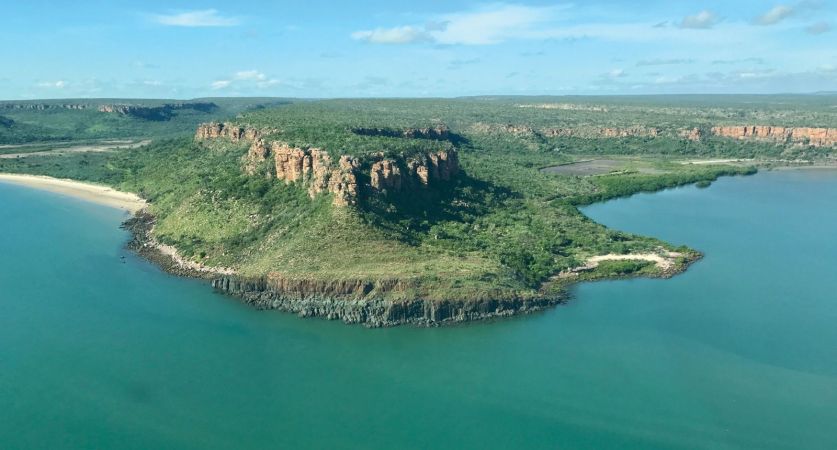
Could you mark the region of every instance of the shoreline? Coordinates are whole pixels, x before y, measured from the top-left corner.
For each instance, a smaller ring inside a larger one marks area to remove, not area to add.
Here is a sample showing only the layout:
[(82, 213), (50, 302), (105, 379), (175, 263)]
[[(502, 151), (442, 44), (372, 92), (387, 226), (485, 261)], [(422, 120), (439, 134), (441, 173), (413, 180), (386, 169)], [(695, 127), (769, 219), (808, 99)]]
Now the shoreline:
[[(121, 226), (132, 236), (126, 247), (173, 276), (207, 280), (214, 290), (258, 309), (270, 309), (293, 313), (301, 317), (317, 317), (328, 320), (339, 320), (347, 324), (358, 324), (373, 328), (406, 325), (429, 327), (495, 319), (530, 314), (568, 302), (570, 298), (568, 288), (574, 283), (598, 280), (584, 278), (565, 280), (557, 291), (543, 288), (553, 283), (546, 282), (538, 296), (526, 298), (486, 299), (481, 298), (432, 301), (418, 298), (406, 301), (365, 298), (365, 295), (331, 292), (323, 286), (309, 286), (310, 292), (287, 292), (266, 282), (266, 278), (250, 279), (237, 275), (233, 269), (205, 266), (181, 257), (174, 248), (157, 242), (152, 235), (156, 218), (145, 210), (149, 204), (134, 194), (119, 191), (105, 186), (71, 180), (64, 180), (43, 176), (12, 174), (0, 174), (0, 180), (38, 189), (46, 190), (128, 211), (132, 216)], [(685, 271), (694, 260), (690, 260), (682, 267), (671, 267), (654, 260), (662, 272), (651, 277), (668, 278)], [(603, 255), (591, 259), (598, 260), (624, 259), (624, 256)], [(631, 259), (650, 259), (645, 255), (631, 255)], [(634, 278), (627, 276), (607, 279)]]
[(0, 183), (8, 183), (64, 195), (85, 201), (123, 210), (135, 214), (148, 206), (147, 202), (135, 194), (121, 191), (106, 186), (73, 180), (34, 175), (0, 173)]

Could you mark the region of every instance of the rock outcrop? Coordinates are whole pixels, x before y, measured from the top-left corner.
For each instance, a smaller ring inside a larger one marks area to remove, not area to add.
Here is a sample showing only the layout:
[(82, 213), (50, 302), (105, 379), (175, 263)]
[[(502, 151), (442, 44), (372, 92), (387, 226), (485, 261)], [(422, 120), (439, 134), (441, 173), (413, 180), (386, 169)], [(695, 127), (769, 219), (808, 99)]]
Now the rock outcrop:
[(196, 131), (195, 138), (198, 141), (222, 138), (227, 138), (234, 142), (244, 141), (254, 143), (262, 138), (266, 134), (274, 130), (265, 130), (237, 125), (230, 123), (223, 123), (211, 122), (199, 125)]
[(815, 147), (830, 147), (837, 146), (837, 128), (762, 126), (718, 126), (703, 128), (695, 127), (677, 130), (664, 131), (655, 127), (636, 126), (623, 128), (611, 127), (598, 128), (585, 126), (575, 127), (550, 127), (538, 129), (525, 125), (476, 123), (470, 129), (477, 133), (494, 133), (545, 138), (572, 137), (579, 138), (622, 138), (633, 137), (650, 138), (675, 135), (683, 139), (696, 142), (711, 136), (743, 140), (753, 140), (788, 145), (809, 145)]
[(446, 125), (440, 124), (433, 127), (409, 128), (401, 130), (396, 129), (384, 128), (357, 127), (350, 130), (357, 135), (371, 136), (398, 137), (417, 139), (429, 139), (444, 140), (450, 138), (450, 132)]
[[(201, 141), (223, 138), (235, 142), (250, 142), (251, 146), (243, 159), (243, 170), (250, 175), (262, 175), (268, 178), (305, 186), (311, 199), (322, 193), (333, 194), (333, 205), (343, 207), (356, 205), (360, 194), (359, 179), (369, 179), (369, 186), (373, 192), (400, 192), (406, 189), (428, 187), (438, 183), (450, 181), (460, 170), (456, 149), (443, 150), (404, 158), (385, 158), (382, 153), (365, 157), (366, 165), (357, 157), (342, 155), (335, 159), (325, 149), (296, 147), (279, 140), (267, 141), (264, 137), (276, 130), (264, 130), (227, 123), (207, 123), (199, 126), (194, 139)], [(446, 128), (414, 129), (410, 132), (435, 134), (447, 132)], [(367, 164), (370, 168), (368, 173), (362, 172)], [(409, 132), (398, 134), (403, 137)]]
[(703, 138), (704, 134), (703, 130), (699, 128), (691, 128), (682, 130), (678, 133), (681, 138), (691, 141), (699, 141)]
[(290, 279), (279, 274), (273, 273), (263, 278), (248, 280), (235, 277), (223, 277), (214, 279), (211, 284), (216, 290), (238, 298), (260, 309), (275, 309), (295, 313), (302, 317), (319, 317), (372, 327), (382, 327), (409, 324), (431, 326), (514, 315), (537, 311), (564, 301), (562, 297), (509, 298), (505, 299), (491, 298), (484, 299), (435, 301), (423, 299), (396, 301), (383, 299), (387, 293), (400, 292), (416, 287), (414, 283), (400, 280), (333, 280), (327, 281)]
[(565, 103), (543, 103), (541, 104), (523, 104), (515, 105), (519, 108), (528, 108), (552, 110), (582, 111), (595, 112), (609, 112), (607, 107), (596, 105), (589, 105)]
[(490, 133), (509, 134), (517, 136), (531, 136), (551, 138), (562, 137), (589, 138), (612, 138), (635, 137), (656, 137), (660, 135), (659, 128), (638, 126), (622, 128), (610, 127), (591, 127), (587, 126), (573, 127), (549, 127), (538, 129), (533, 128), (527, 125), (517, 124), (496, 124), (476, 123), (471, 127), (472, 131), (480, 133)]
[(401, 169), (396, 161), (390, 159), (386, 159), (372, 164), (370, 171), (370, 183), (372, 188), (379, 190), (390, 189), (396, 191), (400, 191), (402, 186), (402, 178)]
[[(324, 191), (334, 195), (333, 205), (338, 206), (348, 206), (356, 204), (358, 195), (358, 186), (356, 172), (359, 163), (352, 156), (342, 155), (335, 166), (329, 153), (321, 149), (292, 147), (280, 141), (276, 141), (271, 144), (269, 158), (272, 154), (274, 165), (273, 176), (288, 183), (296, 183), (307, 184), (309, 196), (313, 198)], [(261, 143), (257, 142), (254, 146), (261, 148)]]
[(0, 116), (0, 127), (3, 127), (8, 128), (14, 125), (15, 123), (13, 120), (2, 116)]
[(93, 107), (93, 104), (83, 103), (45, 103), (25, 102), (21, 103), (9, 102), (0, 102), (0, 109), (5, 110), (36, 110), (40, 111), (47, 110), (57, 110), (61, 109), (72, 110), (85, 110)]
[(637, 127), (619, 128), (610, 127), (598, 128), (546, 128), (540, 131), (545, 137), (583, 137), (606, 138), (641, 137), (657, 137), (660, 133), (657, 128), (636, 126)]
[(820, 147), (833, 146), (837, 145), (837, 129), (829, 128), (763, 126), (717, 126), (710, 129), (714, 136), (743, 140), (755, 140), (766, 141), (784, 144), (799, 144)]
[[(316, 148), (304, 148), (292, 147), (280, 141), (276, 141), (271, 144), (268, 154), (264, 154), (265, 146), (260, 140), (252, 145), (245, 163), (245, 170), (256, 166), (273, 156), (273, 173), (266, 175), (290, 183), (300, 183), (308, 186), (308, 193), (312, 198), (321, 193), (326, 192), (334, 195), (334, 206), (356, 205), (359, 192), (358, 180), (362, 175), (362, 164), (357, 158), (346, 155), (340, 156), (335, 165), (328, 151)], [(459, 172), (459, 164), (456, 150), (433, 152), (411, 158), (405, 162), (394, 159), (385, 159), (379, 155), (373, 155), (368, 175), (370, 181), (369, 185), (375, 191), (399, 192), (406, 188), (429, 186), (435, 182), (445, 182), (450, 180)]]
[(175, 111), (182, 110), (193, 110), (201, 112), (212, 112), (218, 108), (217, 104), (210, 102), (182, 102), (180, 103), (169, 103), (157, 106), (152, 106), (128, 104), (105, 104), (98, 107), (99, 112), (116, 114), (148, 120), (159, 121), (169, 120), (174, 115)]

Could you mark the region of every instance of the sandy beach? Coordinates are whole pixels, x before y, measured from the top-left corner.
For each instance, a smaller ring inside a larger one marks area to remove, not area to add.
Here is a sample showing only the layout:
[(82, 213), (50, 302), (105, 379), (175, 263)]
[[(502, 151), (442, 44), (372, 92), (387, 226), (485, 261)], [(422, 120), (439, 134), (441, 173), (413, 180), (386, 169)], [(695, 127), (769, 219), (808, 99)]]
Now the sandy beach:
[(142, 209), (148, 204), (135, 194), (118, 191), (110, 187), (71, 180), (41, 176), (9, 174), (0, 174), (0, 182), (12, 183), (28, 187), (45, 190), (120, 209), (133, 213)]

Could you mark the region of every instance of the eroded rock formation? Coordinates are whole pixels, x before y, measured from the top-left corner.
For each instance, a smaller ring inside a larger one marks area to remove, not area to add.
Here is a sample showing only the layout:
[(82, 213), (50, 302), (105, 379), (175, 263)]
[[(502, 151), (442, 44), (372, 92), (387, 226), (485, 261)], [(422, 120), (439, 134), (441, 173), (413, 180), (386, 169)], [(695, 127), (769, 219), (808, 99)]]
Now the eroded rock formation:
[(744, 140), (759, 140), (780, 143), (809, 145), (817, 147), (832, 146), (837, 145), (837, 129), (829, 128), (795, 127), (765, 126), (718, 126), (711, 129), (712, 134), (716, 136)]
[(360, 127), (352, 128), (352, 132), (359, 135), (370, 136), (399, 137), (418, 139), (434, 139), (441, 140), (450, 138), (450, 131), (445, 125), (440, 124), (433, 127), (409, 128), (402, 130), (386, 128), (380, 128)]
[(384, 296), (389, 293), (408, 292), (419, 287), (416, 283), (398, 279), (369, 281), (356, 279), (348, 280), (320, 280), (292, 279), (277, 273), (272, 273), (265, 277), (248, 280), (232, 277), (215, 278), (211, 285), (219, 291), (236, 297), (260, 309), (276, 309), (295, 313), (302, 317), (319, 317), (372, 327), (382, 327), (409, 324), (428, 326), (522, 314), (540, 310), (564, 301), (560, 296), (522, 298), (505, 298), (499, 295), (480, 299), (435, 301), (418, 298), (400, 301), (384, 300)]
[(606, 138), (639, 137), (655, 137), (659, 135), (659, 131), (657, 128), (636, 126), (637, 127), (619, 128), (610, 127), (600, 128), (546, 128), (540, 131), (545, 137), (583, 137)]
[(241, 126), (230, 123), (224, 123), (210, 122), (198, 126), (195, 136), (195, 140), (207, 140), (221, 138), (226, 138), (236, 142), (243, 141), (250, 142), (254, 142), (262, 138), (263, 134), (268, 134), (269, 130), (262, 130), (250, 127)]
[(25, 103), (3, 102), (0, 105), (0, 109), (9, 110), (55, 110), (59, 109), (76, 110), (84, 110), (93, 107), (93, 105), (85, 103), (66, 103), (62, 104), (52, 103)]
[(101, 105), (97, 108), (99, 112), (116, 114), (149, 120), (160, 121), (168, 120), (173, 116), (175, 111), (182, 110), (193, 110), (203, 112), (211, 112), (218, 108), (217, 104), (210, 102), (182, 102), (178, 103), (169, 103), (157, 106), (153, 106), (126, 104), (111, 104)]
[[(437, 151), (405, 158), (385, 158), (383, 154), (371, 155), (366, 160), (369, 172), (363, 173), (365, 165), (357, 158), (347, 155), (341, 155), (335, 160), (325, 149), (294, 147), (282, 141), (268, 141), (263, 138), (272, 130), (261, 130), (229, 123), (207, 123), (199, 126), (194, 139), (201, 141), (223, 138), (236, 142), (251, 142), (251, 146), (243, 159), (243, 170), (250, 175), (261, 175), (283, 181), (288, 184), (295, 183), (305, 186), (311, 199), (322, 193), (333, 194), (333, 205), (342, 207), (356, 205), (359, 197), (359, 179), (369, 179), (369, 187), (374, 192), (399, 192), (405, 189), (427, 187), (439, 182), (448, 182), (459, 172), (458, 155), (454, 149)], [(442, 129), (425, 130), (420, 128), (418, 132), (441, 133)]]
[(334, 206), (347, 206), (356, 204), (358, 195), (358, 185), (356, 172), (358, 164), (355, 158), (345, 155), (341, 156), (336, 165), (332, 163), (332, 159), (328, 152), (317, 148), (306, 148), (292, 147), (280, 141), (276, 141), (271, 144), (269, 156), (273, 157), (274, 177), (287, 183), (307, 184), (309, 196), (313, 198), (321, 193), (326, 192), (333, 194), (334, 198), (333, 202)]

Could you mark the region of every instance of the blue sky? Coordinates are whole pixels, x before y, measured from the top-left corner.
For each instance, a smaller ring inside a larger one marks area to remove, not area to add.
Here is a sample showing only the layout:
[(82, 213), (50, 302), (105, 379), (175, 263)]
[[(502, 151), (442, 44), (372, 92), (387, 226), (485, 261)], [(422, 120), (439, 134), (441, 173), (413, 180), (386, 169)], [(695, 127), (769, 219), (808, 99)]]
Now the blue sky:
[(367, 97), (372, 96), (452, 96), (490, 94), (559, 94), (746, 93), (837, 91), (837, 0), (765, 1), (591, 1), (565, 2), (381, 1), (345, 2), (310, 0), (303, 2), (241, 0), (235, 2), (82, 0), (57, 6), (54, 0), (5, 1), (0, 22), (0, 99), (102, 97), (186, 98), (209, 96)]

